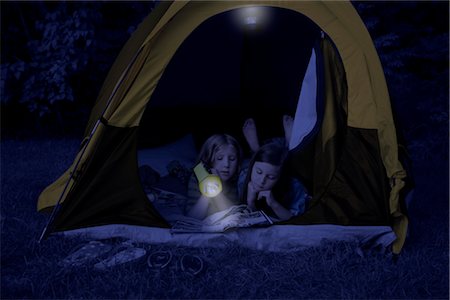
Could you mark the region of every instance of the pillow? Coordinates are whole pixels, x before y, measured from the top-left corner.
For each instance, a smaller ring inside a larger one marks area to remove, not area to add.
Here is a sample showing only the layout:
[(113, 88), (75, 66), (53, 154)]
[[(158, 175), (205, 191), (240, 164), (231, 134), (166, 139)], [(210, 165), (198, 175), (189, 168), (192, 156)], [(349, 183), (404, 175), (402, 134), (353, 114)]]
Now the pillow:
[(138, 166), (148, 165), (158, 172), (161, 176), (165, 176), (169, 174), (167, 167), (170, 162), (176, 160), (186, 168), (192, 168), (194, 165), (197, 158), (197, 152), (192, 134), (188, 134), (182, 138), (172, 143), (160, 147), (150, 148), (138, 150)]

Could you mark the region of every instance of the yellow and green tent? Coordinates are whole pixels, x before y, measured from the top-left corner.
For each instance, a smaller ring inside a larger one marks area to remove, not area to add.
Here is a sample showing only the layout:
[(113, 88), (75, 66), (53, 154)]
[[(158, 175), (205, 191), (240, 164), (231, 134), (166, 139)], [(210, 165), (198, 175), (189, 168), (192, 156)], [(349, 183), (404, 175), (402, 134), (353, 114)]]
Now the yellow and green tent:
[[(313, 86), (315, 121), (310, 130), (291, 145), (289, 165), (293, 174), (301, 178), (312, 192), (313, 198), (305, 214), (283, 223), (293, 224), (389, 225), (398, 237), (393, 246), (393, 252), (400, 252), (406, 236), (408, 222), (404, 206), (403, 191), (407, 174), (399, 159), (399, 149), (388, 90), (380, 60), (371, 37), (352, 4), (347, 1), (255, 1), (162, 1), (142, 22), (122, 49), (105, 80), (91, 113), (79, 151), (69, 169), (41, 193), (37, 206), (38, 211), (53, 211), (48, 226), (44, 231), (44, 236), (52, 232), (108, 224), (127, 224), (166, 228), (170, 226), (148, 200), (140, 182), (137, 160), (138, 137), (144, 118), (152, 108), (152, 102), (161, 101), (161, 85), (177, 90), (186, 82), (203, 84), (185, 75), (169, 81), (168, 71), (186, 45), (196, 45), (201, 49), (211, 44), (214, 37), (217, 41), (226, 40), (220, 35), (228, 26), (224, 23), (210, 29), (205, 29), (223, 16), (237, 14), (245, 10), (270, 9), (284, 12), (302, 21), (289, 25), (290, 38), (308, 51), (298, 51), (305, 67), (299, 73), (298, 91), (297, 102), (308, 96), (305, 91)], [(279, 59), (291, 47), (278, 47), (277, 57), (271, 58), (268, 44), (264, 44), (264, 30), (260, 30), (253, 39), (248, 32), (242, 36), (241, 43), (253, 44), (252, 53), (241, 52), (240, 69), (227, 77), (231, 80), (251, 71), (245, 62), (259, 56), (255, 78), (276, 80), (280, 76), (272, 77), (261, 74), (272, 72), (266, 61)], [(218, 95), (234, 89), (239, 91), (232, 101), (225, 97), (217, 107), (226, 111), (228, 104), (235, 120), (241, 111), (247, 113), (255, 106), (270, 111), (271, 106), (266, 104), (261, 93), (254, 97), (244, 86), (232, 88), (219, 75), (222, 69), (216, 68), (215, 73), (207, 74), (201, 78), (218, 76), (216, 82), (223, 82), (224, 88)], [(230, 42), (230, 48), (219, 55), (210, 54), (217, 62), (234, 53)], [(190, 96), (186, 94), (186, 102), (177, 98), (177, 106), (183, 110), (190, 107)], [(303, 111), (297, 106), (294, 128), (301, 125)], [(256, 26), (258, 15), (245, 19), (248, 26)], [(260, 89), (271, 87), (269, 82), (261, 84)], [(202, 38), (197, 32), (202, 31), (209, 33)], [(250, 105), (242, 98), (253, 98)], [(201, 110), (198, 103), (192, 111)]]

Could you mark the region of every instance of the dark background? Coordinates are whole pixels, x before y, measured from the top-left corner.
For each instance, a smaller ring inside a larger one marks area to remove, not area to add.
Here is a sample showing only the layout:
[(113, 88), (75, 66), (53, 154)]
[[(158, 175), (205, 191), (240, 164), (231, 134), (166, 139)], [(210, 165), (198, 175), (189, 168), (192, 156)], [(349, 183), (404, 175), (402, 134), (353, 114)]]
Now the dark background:
[[(212, 250), (176, 248), (175, 259), (188, 250), (205, 258), (208, 272), (198, 278), (186, 278), (174, 268), (154, 274), (145, 263), (105, 273), (93, 273), (92, 269), (62, 270), (57, 263), (79, 246), (79, 241), (70, 239), (51, 239), (39, 245), (36, 241), (48, 219), (47, 215), (36, 213), (36, 200), (43, 189), (56, 179), (73, 161), (83, 134), (89, 114), (106, 74), (121, 48), (135, 28), (152, 9), (156, 3), (127, 1), (99, 2), (49, 2), (1, 1), (1, 218), (1, 272), (2, 298), (115, 298), (119, 299), (144, 298), (225, 298), (346, 299), (350, 298), (405, 299), (448, 299), (448, 177), (449, 105), (448, 49), (449, 3), (445, 1), (353, 2), (371, 34), (383, 65), (398, 126), (400, 140), (405, 143), (412, 162), (416, 185), (413, 199), (408, 209), (410, 219), (409, 236), (398, 260), (367, 253), (355, 253), (355, 246), (342, 244), (288, 254), (264, 254), (239, 248)], [(161, 100), (170, 96), (173, 105), (180, 94), (203, 108), (206, 103), (216, 105), (221, 102), (207, 102), (210, 96), (224, 101), (245, 98), (249, 109), (238, 117), (230, 111), (221, 121), (240, 127), (245, 114), (255, 114), (254, 118), (263, 118), (266, 111), (279, 115), (292, 111), (292, 102), (298, 95), (298, 83), (304, 74), (292, 72), (302, 69), (306, 62), (298, 58), (290, 58), (286, 51), (302, 51), (299, 44), (286, 44), (298, 32), (287, 29), (306, 25), (302, 19), (294, 18), (288, 13), (282, 15), (265, 30), (272, 31), (271, 40), (278, 39), (267, 51), (252, 55), (246, 61), (247, 71), (241, 69), (241, 56), (264, 41), (253, 34), (246, 48), (244, 34), (217, 25), (228, 17), (220, 15), (208, 21), (214, 30), (221, 30), (224, 38), (213, 40), (199, 48), (190, 48), (197, 38), (195, 33), (173, 60), (189, 65), (184, 69), (173, 65), (174, 73), (166, 72), (155, 95), (154, 110), (164, 109)], [(165, 134), (178, 134), (201, 122), (197, 110), (193, 104), (190, 111), (175, 104), (165, 111), (165, 132), (159, 138), (162, 143)], [(288, 69), (289, 76), (264, 78), (257, 66), (267, 67), (262, 60), (272, 53), (278, 66)], [(227, 53), (226, 59), (217, 60), (210, 49), (221, 49)], [(260, 131), (269, 134), (279, 134), (282, 122), (273, 117), (274, 132)], [(177, 75), (187, 79), (171, 89), (170, 83)], [(254, 111), (252, 102), (256, 99), (264, 103), (262, 111)], [(279, 95), (285, 100), (272, 107), (271, 98)], [(255, 89), (254, 82), (265, 83), (262, 90)], [(209, 35), (207, 28), (199, 27), (200, 34)], [(208, 76), (212, 70), (221, 70), (214, 76)], [(163, 245), (151, 245), (153, 252)], [(217, 92), (227, 82), (227, 90)], [(281, 89), (271, 89), (273, 81)], [(228, 112), (221, 110), (211, 118)], [(195, 70), (198, 80), (192, 76), (191, 70)]]
[[(1, 109), (2, 113), (1, 126), (2, 138), (72, 137), (81, 139), (90, 111), (109, 68), (123, 45), (140, 22), (155, 7), (155, 2), (120, 2), (77, 2), (1, 1)], [(384, 68), (398, 125), (413, 156), (423, 159), (437, 155), (448, 157), (448, 1), (399, 2), (353, 2), (371, 34)], [(187, 49), (177, 57), (188, 63), (185, 69), (178, 69), (174, 74), (190, 75), (179, 71), (195, 69), (200, 76), (197, 81), (189, 80), (163, 92), (187, 91), (186, 95), (194, 95), (201, 102), (211, 95), (207, 92), (218, 88), (217, 81), (207, 80), (212, 78), (204, 67), (220, 70), (216, 76), (242, 82), (242, 78), (228, 75), (243, 67), (238, 57), (245, 54), (240, 46), (246, 40), (242, 33), (236, 35), (236, 29), (228, 29), (218, 26), (227, 16), (218, 16), (208, 21), (215, 30), (221, 30), (224, 38), (216, 39), (208, 32), (202, 32), (203, 36), (211, 36), (210, 42), (199, 48), (189, 48), (189, 42), (182, 46)], [(246, 93), (255, 99), (262, 99), (264, 111), (275, 111), (279, 114), (292, 112), (292, 101), (300, 92), (294, 87), (304, 74), (283, 77), (281, 81), (271, 85), (278, 77), (267, 78), (257, 77), (258, 69), (252, 69), (253, 78), (263, 82), (262, 87), (279, 86), (286, 94), (277, 94), (286, 99), (283, 105), (273, 106), (267, 99), (274, 96), (263, 89), (256, 95), (249, 80), (246, 85), (251, 91), (246, 91), (237, 84), (229, 84), (227, 89), (214, 94), (229, 99)], [(286, 60), (293, 53), (286, 53), (287, 49), (300, 50), (299, 45), (286, 45), (287, 41), (296, 41), (292, 37), (300, 33), (286, 29), (302, 27), (304, 20), (292, 17), (289, 12), (271, 22), (271, 29), (264, 29), (272, 35), (273, 46), (270, 50), (273, 59), (281, 61), (278, 65), (291, 62), (293, 70), (306, 62), (293, 58)], [(222, 48), (229, 60), (219, 59), (211, 55), (205, 56), (209, 49)], [(260, 51), (246, 57), (256, 62), (252, 66), (264, 66), (260, 59), (268, 56)], [(246, 49), (263, 48), (258, 36), (252, 36), (250, 45)], [(269, 135), (278, 134), (281, 130), (281, 125), (267, 127), (274, 128), (274, 132), (261, 130)], [(216, 62), (213, 66), (197, 63), (200, 59)], [(242, 120), (238, 119), (233, 126), (241, 126)], [(264, 113), (253, 116), (265, 120)], [(167, 74), (166, 82), (171, 82), (171, 75)], [(198, 89), (198, 82), (202, 82), (203, 89)], [(234, 47), (225, 48), (224, 43)], [(190, 37), (195, 42), (195, 34)]]

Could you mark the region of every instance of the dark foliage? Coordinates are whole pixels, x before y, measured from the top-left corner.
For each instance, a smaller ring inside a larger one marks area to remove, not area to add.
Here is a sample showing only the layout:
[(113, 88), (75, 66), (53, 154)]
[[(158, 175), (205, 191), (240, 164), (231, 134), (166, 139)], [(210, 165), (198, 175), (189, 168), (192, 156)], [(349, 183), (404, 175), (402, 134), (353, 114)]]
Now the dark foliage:
[(70, 133), (80, 135), (86, 123), (89, 112), (97, 96), (103, 80), (119, 51), (136, 27), (154, 6), (155, 2), (43, 2), (39, 1), (25, 2), (2, 2), (1, 17), (2, 27), (1, 80), (1, 101), (3, 114), (2, 125), (8, 135), (12, 130), (14, 134), (30, 135), (61, 134), (66, 135)]

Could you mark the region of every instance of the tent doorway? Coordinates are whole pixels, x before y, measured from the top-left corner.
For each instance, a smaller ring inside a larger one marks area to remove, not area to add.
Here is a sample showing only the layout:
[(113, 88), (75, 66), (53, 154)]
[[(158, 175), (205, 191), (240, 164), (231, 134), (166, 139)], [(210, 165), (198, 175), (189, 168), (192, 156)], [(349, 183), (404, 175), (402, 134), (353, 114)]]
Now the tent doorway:
[(282, 135), (281, 117), (284, 113), (294, 116), (302, 83), (314, 44), (320, 37), (320, 29), (310, 20), (299, 13), (287, 9), (271, 7), (259, 7), (264, 17), (252, 19), (256, 24), (247, 24), (246, 8), (236, 9), (215, 15), (204, 22), (192, 32), (179, 48), (165, 70), (148, 104), (140, 125), (140, 148), (156, 146), (171, 142), (189, 133), (193, 133), (197, 148), (211, 134), (222, 132), (230, 133), (244, 143), (241, 128), (244, 120), (249, 117), (253, 117), (257, 124), (261, 139)]
[[(260, 139), (264, 140), (271, 137), (283, 135), (282, 118), (283, 114), (295, 115), (300, 92), (313, 48), (320, 38), (320, 29), (311, 21), (299, 13), (287, 9), (270, 7), (236, 9), (213, 16), (196, 28), (180, 46), (166, 68), (148, 104), (140, 125), (139, 134), (138, 160), (142, 185), (149, 198), (164, 199), (164, 195), (152, 196), (155, 191), (152, 187), (185, 195), (187, 191), (187, 180), (183, 176), (191, 171), (202, 143), (211, 135), (217, 133), (227, 133), (236, 137), (241, 144), (246, 154), (250, 154), (241, 130), (245, 119), (252, 117), (256, 122)], [(187, 213), (183, 207), (183, 197), (172, 195), (167, 206), (163, 203), (152, 203), (169, 222), (175, 221), (171, 213)], [(181, 169), (183, 174), (176, 173)], [(180, 168), (173, 172), (173, 168)]]

